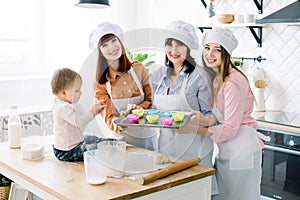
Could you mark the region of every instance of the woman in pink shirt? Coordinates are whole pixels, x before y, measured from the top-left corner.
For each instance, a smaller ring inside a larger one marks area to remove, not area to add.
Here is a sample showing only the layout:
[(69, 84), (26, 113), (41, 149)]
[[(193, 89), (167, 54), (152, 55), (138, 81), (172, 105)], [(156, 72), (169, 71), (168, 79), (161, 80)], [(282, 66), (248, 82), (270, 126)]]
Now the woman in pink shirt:
[[(204, 48), (202, 58), (204, 68), (209, 71), (214, 78), (213, 87), (212, 106), (212, 110), (218, 122), (216, 125), (211, 126), (202, 114), (197, 111), (193, 111), (189, 125), (181, 129), (195, 127), (198, 134), (210, 136), (217, 145), (219, 152), (215, 161), (216, 172), (219, 194), (214, 196), (213, 199), (232, 200), (260, 200), (261, 162), (261, 149), (260, 140), (257, 136), (256, 130), (257, 126), (256, 120), (252, 116), (254, 98), (247, 79), (244, 74), (233, 65), (230, 58), (233, 51), (239, 43), (230, 29), (218, 28), (207, 31), (203, 34), (202, 43)], [(179, 132), (184, 132), (180, 129)]]

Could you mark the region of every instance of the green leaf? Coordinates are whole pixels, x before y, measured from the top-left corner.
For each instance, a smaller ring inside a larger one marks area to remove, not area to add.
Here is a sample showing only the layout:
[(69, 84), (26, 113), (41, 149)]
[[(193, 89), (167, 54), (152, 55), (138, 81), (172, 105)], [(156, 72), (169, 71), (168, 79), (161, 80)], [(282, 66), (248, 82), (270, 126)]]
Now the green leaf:
[(144, 54), (142, 55), (143, 61), (147, 59), (148, 58), (148, 54)]
[(150, 61), (146, 63), (145, 66), (147, 67), (155, 63), (155, 61)]
[(128, 50), (126, 50), (127, 55), (129, 59), (129, 60), (134, 61), (134, 55)]
[(148, 55), (148, 58), (150, 58), (156, 55), (157, 54), (152, 54)]
[(236, 66), (240, 66), (241, 64), (241, 63), (240, 59), (234, 59), (232, 58), (231, 60), (234, 65)]
[(142, 59), (142, 54), (139, 54), (135, 57), (135, 61), (136, 60), (140, 62), (144, 61)]
[(11, 181), (3, 177), (1, 180), (0, 185), (2, 186), (6, 186), (10, 185)]
[(140, 62), (142, 62), (146, 60), (148, 56), (148, 54), (139, 54), (135, 57), (135, 61), (136, 60)]
[[(133, 62), (133, 61), (137, 61), (142, 63), (149, 58), (154, 56), (157, 54), (152, 54), (150, 55), (146, 53), (145, 54), (139, 53), (134, 53), (130, 52), (127, 48), (126, 52), (129, 59), (129, 60)], [(156, 62), (154, 61), (149, 61), (147, 62), (146, 62), (145, 66), (148, 67)]]

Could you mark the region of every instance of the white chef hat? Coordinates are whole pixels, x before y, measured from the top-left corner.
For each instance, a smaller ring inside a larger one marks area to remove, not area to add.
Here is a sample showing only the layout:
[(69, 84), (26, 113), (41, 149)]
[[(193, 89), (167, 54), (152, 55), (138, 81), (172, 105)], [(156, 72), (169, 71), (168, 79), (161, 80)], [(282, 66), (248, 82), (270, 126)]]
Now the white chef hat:
[(169, 24), (164, 32), (165, 37), (168, 38), (172, 38), (178, 40), (182, 42), (186, 45), (191, 49), (193, 49), (197, 50), (199, 45), (198, 39), (195, 28), (190, 24), (189, 23), (178, 20), (179, 21), (174, 21)]
[(90, 33), (89, 40), (89, 46), (91, 49), (95, 49), (98, 47), (98, 43), (99, 41), (104, 35), (109, 34), (113, 34), (117, 36), (122, 42), (123, 40), (123, 32), (120, 26), (116, 24), (113, 24), (109, 22), (105, 22), (103, 23), (98, 25), (96, 29), (95, 29)]
[(238, 41), (234, 35), (232, 31), (226, 28), (215, 27), (211, 30), (208, 30), (203, 33), (202, 42), (202, 46), (203, 46), (208, 43), (216, 43), (220, 44), (223, 48), (225, 48), (227, 52), (231, 55), (233, 50), (237, 47), (238, 43)]

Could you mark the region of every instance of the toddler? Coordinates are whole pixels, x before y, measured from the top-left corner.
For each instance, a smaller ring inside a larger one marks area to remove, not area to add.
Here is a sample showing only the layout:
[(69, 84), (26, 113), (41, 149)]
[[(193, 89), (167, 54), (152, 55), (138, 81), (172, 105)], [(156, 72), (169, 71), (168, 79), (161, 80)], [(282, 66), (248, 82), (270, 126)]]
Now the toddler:
[(53, 148), (54, 154), (59, 160), (72, 162), (77, 161), (83, 161), (83, 155), (84, 151), (97, 149), (97, 143), (98, 143), (104, 140), (113, 140), (101, 138), (91, 135), (83, 135), (84, 128), (97, 114), (103, 110), (104, 106), (103, 102), (101, 101), (93, 105), (90, 111), (85, 112), (78, 102), (82, 94), (81, 89), (82, 79), (79, 73), (67, 68), (63, 68), (56, 71), (53, 76), (51, 82), (52, 92), (56, 97), (54, 101), (53, 110), (54, 127), (53, 130), (55, 137)]

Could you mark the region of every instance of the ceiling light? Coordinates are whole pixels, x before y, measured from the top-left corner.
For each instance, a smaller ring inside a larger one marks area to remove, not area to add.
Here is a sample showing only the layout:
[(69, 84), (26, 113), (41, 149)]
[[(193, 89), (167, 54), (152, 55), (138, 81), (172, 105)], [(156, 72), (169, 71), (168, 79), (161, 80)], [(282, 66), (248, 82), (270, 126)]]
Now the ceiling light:
[(79, 7), (88, 8), (107, 8), (111, 5), (109, 5), (109, 0), (76, 0), (75, 6)]

